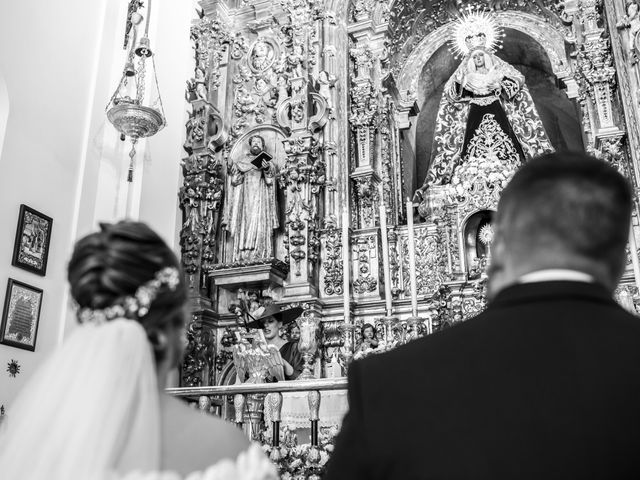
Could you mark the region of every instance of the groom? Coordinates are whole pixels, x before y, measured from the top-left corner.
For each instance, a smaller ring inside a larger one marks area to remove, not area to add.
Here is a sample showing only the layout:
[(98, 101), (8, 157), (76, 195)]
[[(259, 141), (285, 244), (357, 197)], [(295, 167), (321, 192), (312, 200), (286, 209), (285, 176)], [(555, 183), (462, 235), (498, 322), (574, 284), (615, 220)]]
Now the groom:
[(624, 311), (611, 297), (624, 270), (632, 200), (631, 190), (626, 180), (606, 163), (578, 153), (555, 153), (532, 160), (517, 173), (504, 191), (498, 207), (489, 294), (490, 302), (486, 311), (462, 324), (411, 343), (392, 352), (352, 363), (349, 372), (349, 409), (327, 468), (326, 480), (389, 479), (557, 479), (640, 477), (640, 319)]

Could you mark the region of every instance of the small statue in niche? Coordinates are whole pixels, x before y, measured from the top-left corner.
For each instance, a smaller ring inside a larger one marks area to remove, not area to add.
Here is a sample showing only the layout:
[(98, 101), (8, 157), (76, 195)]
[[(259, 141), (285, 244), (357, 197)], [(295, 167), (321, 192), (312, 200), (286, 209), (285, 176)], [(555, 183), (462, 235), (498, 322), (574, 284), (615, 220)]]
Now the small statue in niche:
[(303, 46), (298, 42), (294, 42), (292, 48), (292, 53), (287, 57), (287, 61), (288, 65), (290, 71), (294, 77), (303, 77), (304, 63), (305, 59), (305, 55)]
[(288, 89), (287, 78), (283, 75), (279, 75), (277, 81), (277, 86), (278, 104), (282, 103), (283, 101), (287, 99), (289, 95)]
[(193, 81), (194, 81), (196, 97), (202, 100), (207, 101), (208, 92), (207, 92), (205, 76), (204, 71), (198, 67), (195, 71), (195, 76)]
[(334, 87), (336, 81), (336, 77), (323, 70), (319, 73), (318, 78), (318, 86), (319, 93), (326, 101), (327, 105), (327, 109), (331, 112), (333, 112), (333, 105), (332, 103), (330, 89)]
[(218, 210), (222, 194), (222, 190), (213, 186), (205, 188), (205, 197), (202, 203), (204, 230), (205, 235), (211, 237), (215, 236), (215, 219), (214, 221), (215, 214)]
[(207, 101), (208, 92), (207, 91), (205, 75), (203, 70), (198, 66), (195, 70), (194, 78), (187, 81), (187, 91), (185, 96), (187, 101), (191, 102), (198, 99), (202, 100)]
[(228, 187), (223, 212), (222, 225), (229, 233), (233, 246), (231, 262), (243, 262), (274, 258), (273, 239), (273, 232), (279, 225), (275, 183), (276, 167), (271, 156), (265, 151), (265, 139), (259, 135), (252, 135), (248, 140), (249, 152), (242, 157), (232, 160), (228, 172)]
[(180, 202), (184, 206), (185, 220), (183, 226), (183, 230), (188, 230), (194, 233), (201, 227), (200, 221), (201, 219), (199, 210), (202, 196), (199, 189), (192, 185), (187, 185), (180, 188), (179, 195)]
[(627, 0), (626, 5), (626, 14), (617, 22), (616, 27), (620, 30), (628, 28), (629, 30), (629, 39), (630, 45), (629, 52), (631, 64), (634, 65), (639, 61), (639, 53), (637, 44), (638, 40), (638, 32), (640, 32), (640, 7), (637, 0)]

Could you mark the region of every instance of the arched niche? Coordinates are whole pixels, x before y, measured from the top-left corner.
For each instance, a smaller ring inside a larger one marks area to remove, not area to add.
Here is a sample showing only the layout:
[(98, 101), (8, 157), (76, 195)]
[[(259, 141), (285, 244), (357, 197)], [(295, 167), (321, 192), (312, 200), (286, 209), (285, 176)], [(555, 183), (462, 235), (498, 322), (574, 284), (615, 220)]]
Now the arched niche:
[(481, 240), (481, 233), (486, 226), (491, 226), (495, 211), (487, 209), (475, 212), (468, 217), (465, 221), (462, 230), (464, 252), (466, 264), (470, 270), (481, 258), (488, 258), (490, 255), (490, 245)]
[[(577, 95), (577, 87), (567, 56), (564, 35), (543, 19), (531, 14), (520, 12), (506, 11), (508, 12), (497, 12), (495, 16), (496, 24), (505, 29), (516, 30), (529, 36), (544, 49), (551, 65), (552, 70), (558, 79), (567, 85), (572, 98)], [(453, 24), (449, 23), (430, 32), (422, 39), (404, 62), (399, 72), (398, 79), (398, 89), (402, 92), (409, 92), (409, 95), (416, 95), (418, 91), (417, 85), (423, 68), (435, 52), (448, 42), (452, 35)], [(421, 99), (417, 97), (419, 105)]]
[[(539, 24), (539, 20), (529, 14), (505, 12), (497, 15), (502, 25), (511, 17), (514, 21), (511, 27), (503, 26), (505, 35), (503, 48), (497, 52), (498, 56), (518, 69), (524, 76), (543, 123), (553, 145), (558, 150), (584, 150), (579, 108), (572, 98), (573, 79), (571, 71), (567, 67), (564, 41), (552, 27)], [(399, 77), (399, 90), (413, 96), (420, 107), (420, 113), (416, 119), (415, 142), (415, 159), (403, 159), (406, 169), (414, 172), (415, 184), (406, 186), (408, 196), (423, 183), (429, 169), (433, 144), (433, 138), (438, 111), (444, 85), (460, 63), (449, 50), (450, 26), (444, 26), (427, 36), (409, 58)]]

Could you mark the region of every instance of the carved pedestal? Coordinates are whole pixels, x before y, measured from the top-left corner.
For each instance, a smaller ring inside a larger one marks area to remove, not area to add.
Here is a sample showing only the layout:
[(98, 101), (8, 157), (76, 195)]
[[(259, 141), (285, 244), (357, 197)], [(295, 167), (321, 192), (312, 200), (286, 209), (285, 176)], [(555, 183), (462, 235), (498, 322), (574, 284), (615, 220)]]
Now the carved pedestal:
[(244, 264), (228, 264), (218, 265), (210, 272), (209, 277), (215, 286), (222, 287), (228, 290), (234, 290), (238, 288), (258, 288), (262, 289), (275, 286), (282, 286), (288, 272), (288, 267), (285, 263), (275, 259), (271, 259), (262, 263)]

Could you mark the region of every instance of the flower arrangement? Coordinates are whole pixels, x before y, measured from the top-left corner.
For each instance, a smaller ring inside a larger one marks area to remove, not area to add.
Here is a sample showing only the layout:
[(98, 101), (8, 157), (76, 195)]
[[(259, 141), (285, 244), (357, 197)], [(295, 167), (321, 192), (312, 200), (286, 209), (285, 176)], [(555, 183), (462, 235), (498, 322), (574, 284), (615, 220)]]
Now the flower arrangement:
[(459, 197), (464, 197), (466, 193), (470, 191), (475, 183), (481, 182), (491, 187), (501, 189), (505, 187), (514, 174), (518, 167), (514, 162), (502, 160), (493, 152), (489, 152), (485, 157), (470, 156), (456, 168), (451, 181), (451, 186), (454, 196)]
[(270, 428), (263, 433), (263, 450), (276, 465), (282, 480), (315, 479), (319, 479), (324, 471), (325, 466), (333, 449), (335, 436), (338, 432), (338, 426), (323, 427), (319, 429), (318, 442), (318, 447), (308, 444), (299, 445), (296, 433), (284, 424), (280, 432), (280, 444), (277, 448), (273, 446), (269, 434)]

